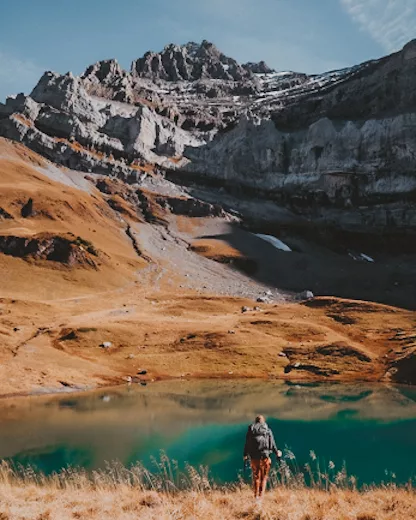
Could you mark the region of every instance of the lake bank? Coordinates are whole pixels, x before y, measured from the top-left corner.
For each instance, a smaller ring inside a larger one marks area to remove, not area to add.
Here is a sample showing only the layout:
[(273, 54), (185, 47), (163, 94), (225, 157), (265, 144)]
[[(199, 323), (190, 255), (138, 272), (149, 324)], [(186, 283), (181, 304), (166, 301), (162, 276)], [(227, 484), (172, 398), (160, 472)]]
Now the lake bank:
[(45, 302), (4, 299), (0, 300), (0, 330), (2, 342), (0, 346), (0, 392), (1, 396), (25, 395), (89, 389), (121, 384), (127, 381), (145, 381), (175, 379), (214, 379), (253, 378), (299, 382), (370, 382), (413, 383), (415, 313), (378, 304), (333, 298), (317, 298), (308, 302), (276, 305), (258, 304), (242, 299), (190, 294), (149, 293), (137, 287), (112, 295), (109, 300), (92, 296)]

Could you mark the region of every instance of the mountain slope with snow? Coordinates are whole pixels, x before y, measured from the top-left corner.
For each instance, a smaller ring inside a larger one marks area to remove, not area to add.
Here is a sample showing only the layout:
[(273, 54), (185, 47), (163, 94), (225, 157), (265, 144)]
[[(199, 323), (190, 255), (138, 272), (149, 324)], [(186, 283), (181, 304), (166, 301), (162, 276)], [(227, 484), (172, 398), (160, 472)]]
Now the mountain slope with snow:
[(171, 175), (177, 183), (189, 182), (218, 185), (226, 189), (250, 190), (253, 195), (272, 200), (278, 205), (325, 226), (339, 226), (349, 232), (363, 230), (377, 234), (398, 229), (406, 233), (414, 233), (416, 228), (416, 176), (416, 98), (414, 87), (416, 76), (416, 41), (408, 43), (400, 52), (350, 68), (317, 75), (272, 71), (265, 63), (241, 65), (223, 54), (211, 43), (205, 41), (200, 44), (190, 43), (183, 46), (169, 45), (160, 53), (149, 52), (133, 63), (130, 71), (124, 71), (115, 60), (102, 61), (89, 67), (81, 77), (46, 72), (29, 96), (19, 95), (0, 105), (0, 135), (19, 141), (59, 164), (83, 171), (117, 176), (131, 183), (140, 183), (152, 172)]

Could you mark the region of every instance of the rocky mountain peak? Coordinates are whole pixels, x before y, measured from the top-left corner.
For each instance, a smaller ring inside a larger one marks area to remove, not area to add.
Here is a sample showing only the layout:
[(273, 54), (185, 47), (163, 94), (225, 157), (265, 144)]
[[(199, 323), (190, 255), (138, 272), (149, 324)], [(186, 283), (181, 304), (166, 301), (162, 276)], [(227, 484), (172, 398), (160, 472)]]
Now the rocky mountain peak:
[(127, 72), (123, 70), (117, 60), (112, 59), (100, 61), (88, 67), (84, 73), (81, 77), (95, 83), (111, 83), (115, 78), (124, 77), (127, 75)]
[(257, 62), (249, 62), (245, 64), (242, 65), (242, 67), (249, 71), (250, 71), (255, 74), (269, 74), (277, 71), (271, 68), (262, 60), (263, 61)]
[(149, 51), (142, 57), (132, 63), (132, 72), (134, 76), (148, 78), (153, 80), (158, 79), (169, 81), (194, 81), (204, 79), (215, 79), (229, 81), (238, 81), (249, 78), (253, 75), (250, 70), (244, 68), (235, 60), (226, 56), (212, 43), (205, 40), (200, 43), (190, 42), (181, 46), (173, 44), (168, 45), (159, 53)]

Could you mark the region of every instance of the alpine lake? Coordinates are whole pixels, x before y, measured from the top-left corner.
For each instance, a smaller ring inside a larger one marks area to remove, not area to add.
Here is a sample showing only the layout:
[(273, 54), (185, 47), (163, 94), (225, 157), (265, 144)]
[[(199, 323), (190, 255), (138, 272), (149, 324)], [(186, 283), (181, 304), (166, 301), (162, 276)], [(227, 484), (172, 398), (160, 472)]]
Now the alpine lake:
[(151, 471), (162, 450), (182, 467), (187, 463), (196, 466), (205, 465), (209, 467), (211, 477), (219, 483), (236, 481), (242, 473), (242, 456), (247, 426), (259, 412), (265, 415), (281, 450), (286, 448), (296, 456), (296, 462), (290, 454), (288, 461), (301, 466), (311, 462), (311, 450), (316, 454), (322, 468), (341, 469), (345, 462), (348, 474), (357, 477), (359, 485), (387, 482), (405, 483), (416, 477), (416, 388), (358, 384), (317, 384), (301, 385), (251, 380), (158, 382), (143, 386), (137, 384), (90, 392), (0, 399), (0, 458), (15, 464), (28, 465), (47, 474), (70, 466), (81, 467), (89, 471), (106, 467), (106, 462), (118, 461), (128, 466), (140, 461)]

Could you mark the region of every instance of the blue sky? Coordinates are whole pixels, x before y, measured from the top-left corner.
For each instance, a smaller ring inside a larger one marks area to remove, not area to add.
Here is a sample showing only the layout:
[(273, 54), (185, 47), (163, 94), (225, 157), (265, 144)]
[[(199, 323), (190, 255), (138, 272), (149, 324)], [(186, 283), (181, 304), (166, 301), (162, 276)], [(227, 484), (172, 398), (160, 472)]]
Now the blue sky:
[(213, 42), (225, 53), (242, 62), (263, 60), (278, 70), (294, 70), (313, 73), (351, 65), (398, 50), (409, 40), (416, 37), (416, 0), (117, 0), (73, 0), (66, 2), (59, 0), (2, 0), (0, 9), (0, 101), (7, 95), (22, 91), (29, 93), (44, 70), (80, 73), (90, 64), (101, 59), (115, 58), (127, 69), (131, 61), (149, 50), (160, 50), (168, 43), (182, 43), (206, 39)]

